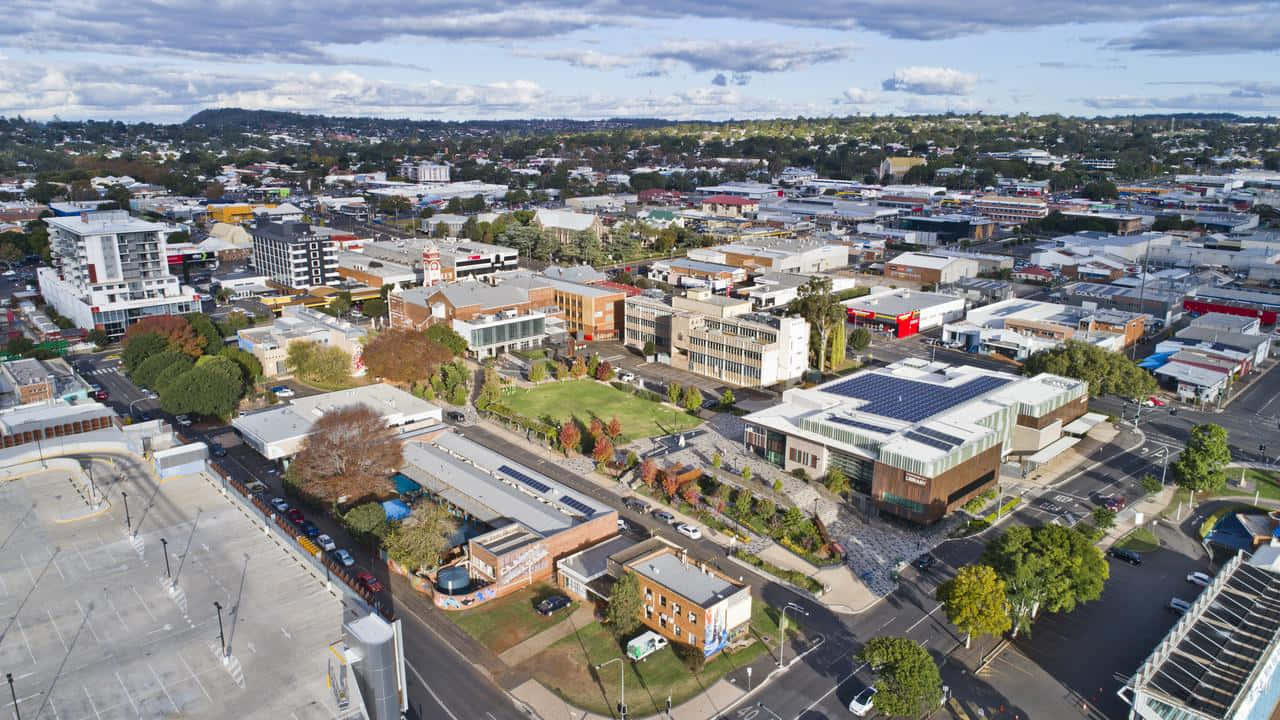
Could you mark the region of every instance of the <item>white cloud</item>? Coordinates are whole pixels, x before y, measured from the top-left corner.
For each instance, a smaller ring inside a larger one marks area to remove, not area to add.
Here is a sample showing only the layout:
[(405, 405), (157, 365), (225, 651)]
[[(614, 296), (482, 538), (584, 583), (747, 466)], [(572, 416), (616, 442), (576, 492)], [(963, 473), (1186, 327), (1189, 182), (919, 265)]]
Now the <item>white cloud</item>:
[(1280, 45), (1280, 26), (1276, 22), (1276, 14), (1280, 9), (1273, 6), (1271, 15), (1251, 15), (1227, 17), (1201, 17), (1174, 20), (1147, 25), (1133, 34), (1109, 41), (1106, 46), (1111, 48), (1174, 54), (1235, 54), (1257, 52), (1273, 53)]
[(856, 87), (851, 87), (843, 91), (843, 100), (850, 103), (859, 105), (879, 102), (883, 97), (880, 92)]
[(633, 64), (637, 61), (631, 57), (597, 52), (593, 50), (565, 50), (540, 52), (520, 50), (514, 54), (526, 57), (535, 57), (550, 60), (564, 62), (575, 67), (600, 70), (610, 70), (628, 66)]
[(966, 95), (970, 93), (977, 81), (977, 76), (950, 68), (914, 66), (896, 70), (892, 77), (883, 81), (882, 88), (887, 91), (898, 91), (921, 95)]
[(793, 71), (814, 65), (840, 61), (847, 58), (852, 49), (848, 46), (827, 46), (793, 43), (764, 42), (751, 40), (732, 41), (683, 41), (669, 42), (643, 53), (655, 61), (672, 61), (684, 63), (696, 71), (727, 71), (739, 73), (773, 73)]

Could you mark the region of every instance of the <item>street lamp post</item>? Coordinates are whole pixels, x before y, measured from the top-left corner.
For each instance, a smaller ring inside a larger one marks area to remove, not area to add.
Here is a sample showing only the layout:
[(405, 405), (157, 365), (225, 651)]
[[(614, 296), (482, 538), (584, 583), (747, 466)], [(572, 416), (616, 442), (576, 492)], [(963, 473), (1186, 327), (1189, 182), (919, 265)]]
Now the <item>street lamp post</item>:
[(627, 716), (627, 709), (625, 701), (625, 665), (622, 657), (617, 657), (603, 663), (595, 665), (596, 670), (599, 671), (604, 667), (618, 661), (620, 668), (620, 699), (618, 705), (618, 710), (621, 720), (626, 720)]
[(807, 617), (810, 614), (803, 607), (793, 602), (788, 602), (782, 610), (779, 626), (779, 659), (778, 664), (779, 668), (785, 667), (783, 661), (785, 650), (785, 630), (786, 614), (789, 609), (800, 613)]
[(122, 490), (121, 494), (125, 512), (126, 516), (126, 520), (127, 530), (131, 532), (131, 519), (127, 502), (127, 492), (123, 491)]
[(220, 646), (223, 658), (226, 658), (228, 655), (224, 632), (221, 614), (222, 607), (219, 601), (214, 601), (213, 604), (216, 610), (218, 619)]
[(164, 537), (159, 540), (162, 544), (166, 570), (166, 577), (171, 578), (169, 558), (167, 550), (167, 541)]
[(16, 720), (20, 720), (20, 714), (14, 686), (14, 679), (12, 673), (6, 673), (6, 677), (10, 690), (14, 708), (14, 712)]

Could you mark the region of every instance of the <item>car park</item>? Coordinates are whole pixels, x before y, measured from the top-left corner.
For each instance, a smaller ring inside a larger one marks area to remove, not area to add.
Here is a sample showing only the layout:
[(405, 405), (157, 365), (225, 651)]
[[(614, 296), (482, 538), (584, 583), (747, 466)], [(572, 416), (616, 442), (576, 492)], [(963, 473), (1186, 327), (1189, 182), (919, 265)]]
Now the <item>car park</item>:
[(675, 520), (675, 516), (671, 513), (664, 510), (654, 510), (651, 515), (656, 519), (669, 524)]
[(535, 609), (540, 615), (549, 616), (558, 610), (564, 609), (569, 606), (571, 602), (567, 596), (562, 594), (557, 594), (545, 598), (538, 602)]
[(1201, 572), (1192, 572), (1186, 576), (1187, 582), (1204, 587), (1212, 583), (1212, 577), (1205, 573)]
[(848, 708), (851, 713), (858, 717), (865, 717), (873, 710), (874, 704), (874, 697), (876, 690), (874, 686), (867, 686), (853, 697), (850, 701)]
[(331, 556), (335, 561), (345, 567), (351, 567), (355, 562), (353, 557), (347, 550), (339, 548), (332, 551)]
[(369, 592), (379, 592), (383, 590), (383, 585), (377, 578), (367, 571), (362, 571), (356, 575), (356, 580), (359, 585)]
[(682, 523), (676, 526), (677, 532), (691, 539), (698, 540), (702, 538), (702, 533), (698, 527), (686, 523)]
[(319, 534), (315, 539), (317, 545), (324, 551), (332, 551), (336, 549), (336, 544), (328, 534)]
[(1174, 597), (1170, 599), (1168, 606), (1170, 610), (1174, 611), (1180, 614), (1184, 614), (1191, 609), (1191, 603), (1183, 599)]
[(277, 512), (282, 513), (288, 512), (290, 508), (289, 504), (283, 499), (279, 497), (273, 497), (270, 502), (271, 505)]
[(286, 517), (295, 524), (299, 524), (305, 521), (305, 517), (301, 511), (296, 508), (290, 508), (285, 513)]
[(1125, 549), (1112, 547), (1109, 551), (1109, 555), (1114, 558), (1122, 561), (1134, 566), (1139, 566), (1143, 563), (1140, 553)]

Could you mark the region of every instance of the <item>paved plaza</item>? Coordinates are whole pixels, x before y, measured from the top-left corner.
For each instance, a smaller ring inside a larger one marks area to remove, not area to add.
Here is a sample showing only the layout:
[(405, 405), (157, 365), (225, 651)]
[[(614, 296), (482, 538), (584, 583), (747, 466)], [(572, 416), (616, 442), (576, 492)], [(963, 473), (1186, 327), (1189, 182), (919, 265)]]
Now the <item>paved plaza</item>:
[[(0, 483), (0, 672), (12, 672), (21, 717), (61, 720), (102, 720), (106, 718), (209, 718), (264, 717), (298, 720), (335, 717), (335, 704), (326, 684), (329, 644), (341, 638), (342, 604), (298, 560), (202, 476), (182, 476), (161, 482), (136, 457), (118, 456), (92, 460), (93, 480), (106, 499), (99, 503), (84, 473), (65, 460), (51, 461), (50, 468)], [(220, 658), (217, 600), (232, 654), (226, 663)], [(176, 590), (169, 590), (162, 537), (167, 541), (169, 573), (177, 578)], [(136, 536), (126, 532), (124, 491)], [(6, 717), (14, 704), (5, 695)]]

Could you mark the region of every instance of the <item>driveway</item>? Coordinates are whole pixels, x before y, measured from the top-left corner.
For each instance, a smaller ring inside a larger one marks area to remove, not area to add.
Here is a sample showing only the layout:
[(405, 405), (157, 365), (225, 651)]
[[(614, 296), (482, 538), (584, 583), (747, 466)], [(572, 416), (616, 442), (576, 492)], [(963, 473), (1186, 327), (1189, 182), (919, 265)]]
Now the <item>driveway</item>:
[(657, 392), (663, 393), (668, 383), (677, 382), (683, 387), (696, 386), (706, 396), (719, 397), (725, 388), (733, 388), (736, 394), (739, 388), (709, 378), (659, 363), (646, 361), (643, 357), (616, 341), (603, 341), (592, 344), (588, 349), (599, 354), (603, 360), (609, 361), (614, 367), (631, 371), (645, 381), (645, 388)]

